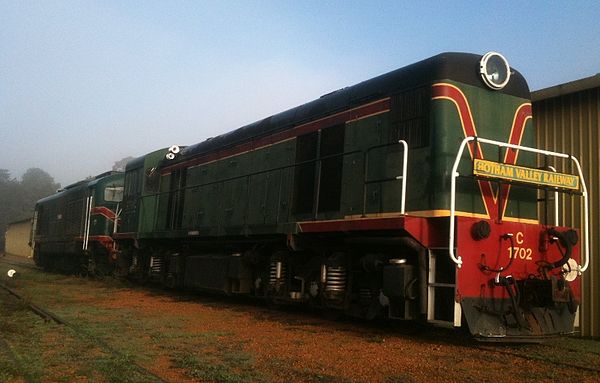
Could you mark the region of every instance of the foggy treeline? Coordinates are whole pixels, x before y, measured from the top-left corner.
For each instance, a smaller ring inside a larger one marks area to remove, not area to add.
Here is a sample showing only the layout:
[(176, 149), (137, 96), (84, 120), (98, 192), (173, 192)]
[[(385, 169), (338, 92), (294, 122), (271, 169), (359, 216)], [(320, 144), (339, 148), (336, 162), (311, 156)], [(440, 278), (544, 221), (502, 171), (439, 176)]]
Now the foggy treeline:
[(10, 172), (5, 169), (0, 169), (0, 250), (4, 249), (4, 235), (9, 223), (32, 217), (36, 200), (55, 193), (60, 187), (60, 183), (55, 183), (53, 177), (43, 170), (38, 168), (29, 168), (23, 175), (20, 180), (11, 177)]

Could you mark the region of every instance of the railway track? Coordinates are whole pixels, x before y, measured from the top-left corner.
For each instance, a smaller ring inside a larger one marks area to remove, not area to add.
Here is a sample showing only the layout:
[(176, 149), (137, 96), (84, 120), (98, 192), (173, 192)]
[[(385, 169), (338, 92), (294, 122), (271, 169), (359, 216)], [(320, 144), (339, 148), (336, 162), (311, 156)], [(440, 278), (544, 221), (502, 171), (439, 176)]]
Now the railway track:
[(4, 264), (12, 266), (23, 267), (30, 269), (37, 270), (42, 270), (41, 268), (30, 262), (27, 262), (19, 261), (14, 258), (10, 258), (0, 257), (0, 264)]
[[(23, 364), (19, 357), (14, 353), (11, 347), (7, 341), (0, 335), (0, 353), (4, 353), (8, 358), (13, 366), (20, 371), (27, 371), (23, 368)], [(34, 379), (27, 374), (23, 374), (22, 376), (26, 383), (33, 383)]]
[[(60, 317), (54, 313), (35, 304), (24, 297), (16, 291), (0, 282), (0, 288), (6, 291), (12, 296), (22, 302), (27, 308), (47, 322), (51, 321), (63, 326), (68, 327), (81, 339), (90, 341), (106, 351), (110, 354), (116, 357), (123, 358), (127, 356), (113, 347), (106, 342), (99, 338), (94, 336), (76, 325)], [(134, 361), (130, 362), (142, 373), (152, 377), (157, 381), (163, 383), (170, 383), (168, 381)], [(0, 348), (4, 349), (9, 358), (18, 366), (20, 365), (19, 359), (12, 351), (9, 344), (5, 340), (0, 337)], [(31, 381), (26, 375), (25, 378), (27, 382)]]

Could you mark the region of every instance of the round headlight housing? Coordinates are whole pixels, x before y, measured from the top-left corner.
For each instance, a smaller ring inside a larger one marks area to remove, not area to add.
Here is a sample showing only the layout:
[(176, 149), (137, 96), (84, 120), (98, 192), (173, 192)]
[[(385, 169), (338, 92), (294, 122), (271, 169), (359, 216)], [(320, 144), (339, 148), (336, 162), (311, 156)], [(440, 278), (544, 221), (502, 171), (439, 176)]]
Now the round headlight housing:
[(505, 87), (510, 78), (510, 68), (507, 60), (500, 54), (496, 52), (488, 52), (481, 58), (480, 65), (480, 75), (485, 84), (490, 88), (494, 90), (499, 90)]

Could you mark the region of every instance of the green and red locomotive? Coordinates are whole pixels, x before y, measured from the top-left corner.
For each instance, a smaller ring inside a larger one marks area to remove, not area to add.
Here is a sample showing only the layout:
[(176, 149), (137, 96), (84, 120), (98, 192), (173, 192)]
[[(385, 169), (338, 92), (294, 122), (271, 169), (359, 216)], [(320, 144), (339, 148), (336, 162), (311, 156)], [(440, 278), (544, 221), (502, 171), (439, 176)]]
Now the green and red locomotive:
[(107, 172), (90, 179), (83, 180), (60, 190), (55, 194), (38, 201), (35, 206), (32, 235), (35, 263), (44, 268), (78, 272), (105, 273), (112, 271), (116, 252), (112, 235), (116, 230), (116, 218), (119, 208), (119, 203), (122, 199), (124, 174), (120, 172)]
[[(326, 95), (316, 100), (195, 145), (162, 149), (133, 160), (126, 166), (120, 226), (113, 237), (118, 245), (118, 272), (159, 281), (169, 286), (255, 296), (277, 304), (297, 304), (364, 318), (384, 317), (468, 327), (473, 335), (484, 340), (534, 340), (573, 332), (580, 295), (580, 275), (588, 266), (587, 190), (577, 160), (569, 155), (536, 149), (527, 82), (499, 53), (484, 54), (446, 53)], [(582, 230), (559, 226), (558, 192), (582, 205)], [(573, 169), (561, 174), (553, 169)]]

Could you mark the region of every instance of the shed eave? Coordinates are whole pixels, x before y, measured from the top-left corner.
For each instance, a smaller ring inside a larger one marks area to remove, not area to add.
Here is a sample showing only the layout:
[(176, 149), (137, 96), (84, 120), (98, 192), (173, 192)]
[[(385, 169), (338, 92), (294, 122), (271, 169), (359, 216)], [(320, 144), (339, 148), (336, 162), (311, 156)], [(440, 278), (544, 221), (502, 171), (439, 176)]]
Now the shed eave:
[(557, 97), (582, 91), (595, 88), (600, 86), (600, 73), (596, 74), (596, 75), (585, 78), (554, 86), (531, 92), (531, 98), (533, 102), (540, 101), (551, 98)]

